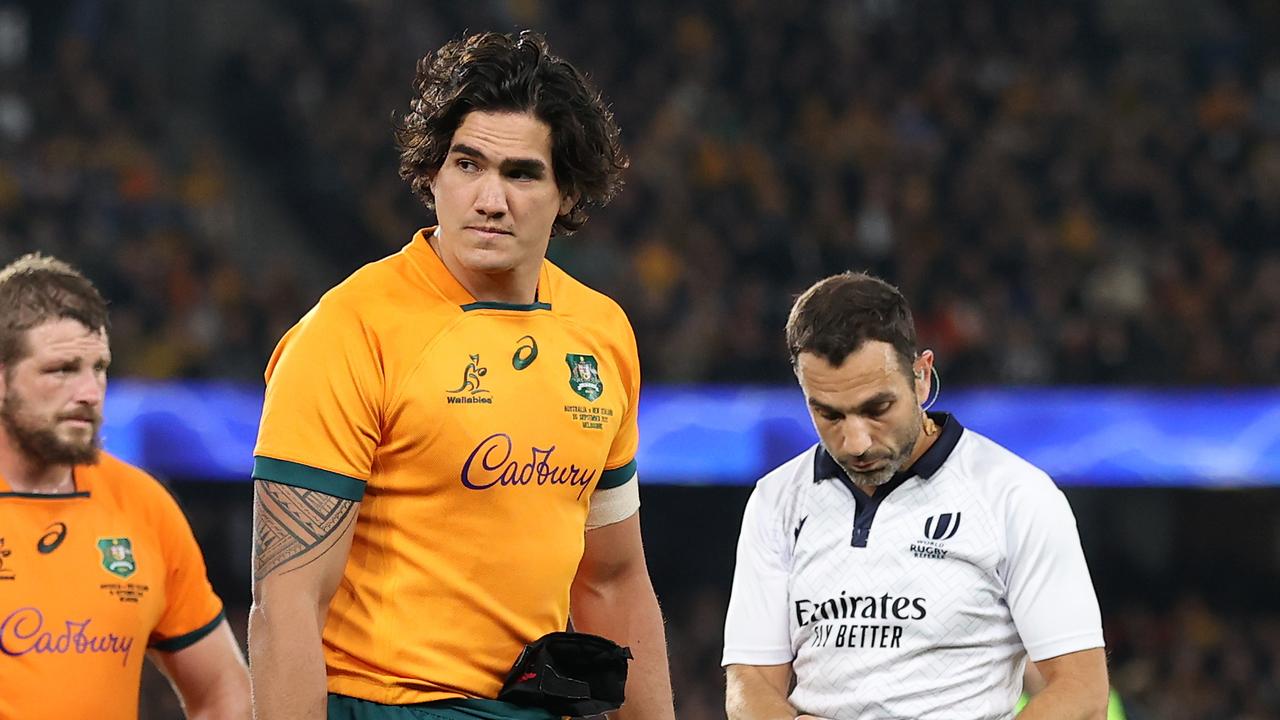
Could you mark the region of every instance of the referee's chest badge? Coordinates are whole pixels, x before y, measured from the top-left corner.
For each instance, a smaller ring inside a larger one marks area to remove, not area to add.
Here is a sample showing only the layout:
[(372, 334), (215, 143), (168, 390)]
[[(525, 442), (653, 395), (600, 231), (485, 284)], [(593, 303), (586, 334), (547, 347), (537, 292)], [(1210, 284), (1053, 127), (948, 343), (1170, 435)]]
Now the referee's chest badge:
[(928, 517), (924, 525), (924, 535), (926, 539), (938, 541), (951, 539), (959, 530), (961, 518), (961, 512), (948, 513)]
[(565, 358), (569, 369), (569, 385), (577, 394), (589, 401), (594, 401), (600, 397), (603, 391), (603, 386), (599, 373), (597, 360), (591, 355), (568, 353)]
[(962, 512), (950, 512), (928, 517), (925, 521), (923, 529), (923, 539), (910, 544), (910, 551), (916, 558), (945, 560), (948, 550), (942, 546), (944, 542), (953, 538), (958, 533), (961, 523)]

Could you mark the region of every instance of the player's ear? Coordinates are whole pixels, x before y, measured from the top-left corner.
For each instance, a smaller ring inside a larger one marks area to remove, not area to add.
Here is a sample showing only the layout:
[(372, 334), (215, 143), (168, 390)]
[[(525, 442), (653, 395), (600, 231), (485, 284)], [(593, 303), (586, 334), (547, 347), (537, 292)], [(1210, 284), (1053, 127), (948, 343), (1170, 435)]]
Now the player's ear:
[(558, 216), (566, 216), (576, 205), (581, 195), (576, 192), (562, 194)]
[(919, 353), (913, 365), (913, 382), (917, 403), (923, 406), (929, 399), (932, 389), (934, 354), (931, 350), (925, 349)]

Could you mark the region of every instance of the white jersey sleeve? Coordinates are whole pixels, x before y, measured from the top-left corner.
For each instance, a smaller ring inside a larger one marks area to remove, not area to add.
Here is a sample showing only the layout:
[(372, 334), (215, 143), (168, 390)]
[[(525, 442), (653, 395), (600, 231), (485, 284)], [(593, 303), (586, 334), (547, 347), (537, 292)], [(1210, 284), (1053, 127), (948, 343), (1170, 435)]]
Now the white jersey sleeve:
[(787, 542), (777, 482), (771, 486), (763, 480), (754, 490), (746, 506), (737, 550), (735, 570), (725, 628), (725, 643), (722, 664), (773, 665), (791, 662), (794, 658), (788, 612), (788, 588), (791, 551)]
[(1013, 621), (1030, 658), (1038, 661), (1077, 651), (1104, 646), (1099, 606), (1082, 550), (1074, 517), (1066, 498), (1045, 475), (1034, 482), (1023, 484), (1010, 493), (1006, 516), (1007, 548), (1007, 597)]

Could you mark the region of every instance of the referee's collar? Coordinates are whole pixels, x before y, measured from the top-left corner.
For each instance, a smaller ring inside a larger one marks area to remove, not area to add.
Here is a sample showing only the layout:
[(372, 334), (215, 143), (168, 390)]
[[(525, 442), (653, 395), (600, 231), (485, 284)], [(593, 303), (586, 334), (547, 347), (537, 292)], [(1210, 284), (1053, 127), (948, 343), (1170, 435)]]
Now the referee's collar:
[[(928, 416), (933, 419), (940, 429), (940, 435), (930, 448), (923, 453), (911, 466), (894, 474), (886, 485), (895, 486), (913, 476), (919, 476), (927, 479), (936, 473), (950, 456), (959, 441), (964, 429), (962, 425), (950, 413), (932, 412)], [(814, 466), (814, 482), (846, 476), (845, 472), (823, 447), (820, 442)]]

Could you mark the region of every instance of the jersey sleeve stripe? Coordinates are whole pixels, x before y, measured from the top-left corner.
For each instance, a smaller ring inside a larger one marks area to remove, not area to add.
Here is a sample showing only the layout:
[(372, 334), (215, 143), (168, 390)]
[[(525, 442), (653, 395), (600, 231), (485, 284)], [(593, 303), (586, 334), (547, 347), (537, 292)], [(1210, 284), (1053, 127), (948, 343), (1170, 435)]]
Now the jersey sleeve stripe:
[(367, 483), (359, 479), (298, 463), (255, 455), (252, 475), (254, 479), (276, 482), (296, 487), (312, 490), (351, 501), (361, 501)]
[(610, 489), (622, 486), (636, 475), (638, 466), (635, 459), (623, 466), (612, 470), (605, 470), (602, 474), (597, 489)]
[(212, 632), (225, 620), (225, 611), (220, 610), (210, 622), (192, 631), (182, 635), (162, 640), (152, 643), (150, 647), (163, 652), (175, 652), (189, 647)]

